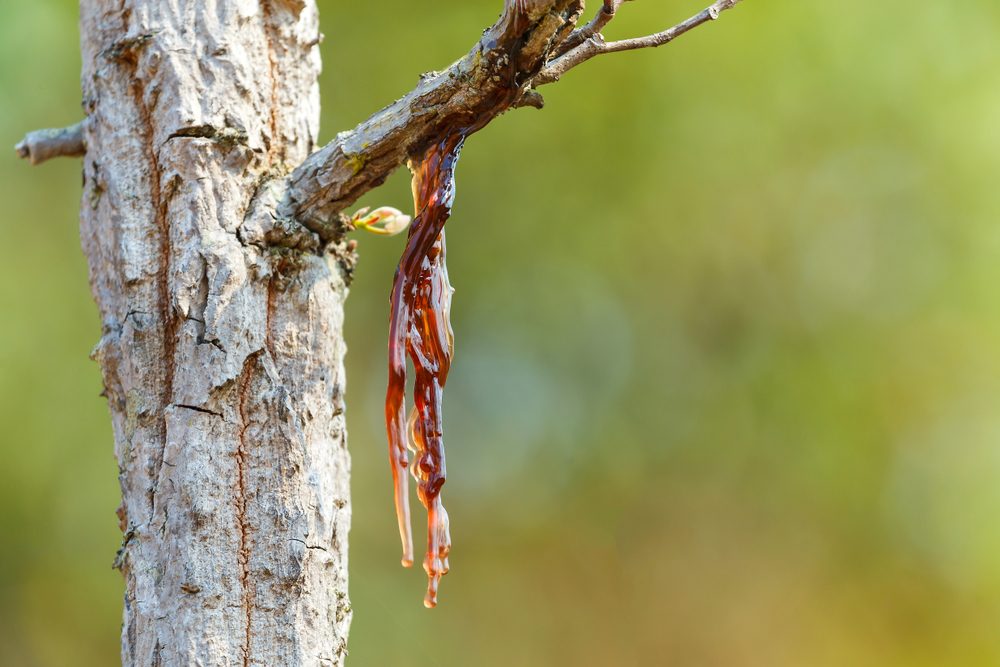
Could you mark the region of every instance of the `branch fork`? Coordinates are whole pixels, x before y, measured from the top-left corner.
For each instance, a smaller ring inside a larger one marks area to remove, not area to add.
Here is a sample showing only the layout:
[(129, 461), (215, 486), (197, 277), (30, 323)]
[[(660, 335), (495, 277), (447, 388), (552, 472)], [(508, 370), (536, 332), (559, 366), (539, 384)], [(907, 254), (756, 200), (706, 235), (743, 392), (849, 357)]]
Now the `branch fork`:
[[(315, 231), (337, 222), (339, 214), (365, 193), (381, 184), (394, 170), (442, 139), (441, 132), (459, 117), (474, 119), (478, 128), (511, 108), (527, 106), (542, 108), (543, 100), (536, 88), (557, 81), (570, 70), (597, 55), (664, 45), (698, 26), (715, 20), (742, 0), (719, 0), (685, 21), (657, 34), (607, 43), (601, 33), (628, 0), (605, 0), (591, 21), (580, 27), (575, 26), (585, 6), (581, 0), (507, 0), (504, 13), (467, 55), (445, 71), (424, 77), (414, 90), (313, 154), (292, 175), (284, 212)], [(495, 105), (496, 97), (512, 83), (518, 88), (507, 104)]]

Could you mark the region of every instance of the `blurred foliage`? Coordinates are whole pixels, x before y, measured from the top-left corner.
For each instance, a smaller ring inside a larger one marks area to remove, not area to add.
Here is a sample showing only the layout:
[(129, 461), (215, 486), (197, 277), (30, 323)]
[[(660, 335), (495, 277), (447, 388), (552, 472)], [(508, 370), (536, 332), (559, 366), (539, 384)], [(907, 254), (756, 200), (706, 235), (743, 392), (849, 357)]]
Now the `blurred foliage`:
[[(470, 141), (460, 168), (458, 202), (448, 233), (458, 355), (447, 397), (449, 484), (455, 550), (439, 610), (421, 608), (422, 576), (399, 568), (381, 419), (389, 284), (402, 239), (361, 238), (362, 263), (348, 305), (349, 424), (354, 465), (351, 665), (423, 665), (972, 666), (1000, 664), (1000, 296), (1000, 51), (996, 47), (1000, 8), (996, 1), (779, 3), (750, 1), (666, 49), (600, 58), (545, 90), (547, 109), (507, 114)], [(0, 225), (0, 443), (0, 664), (33, 666), (106, 666), (117, 660), (121, 581), (110, 565), (120, 539), (114, 515), (118, 494), (110, 431), (97, 368), (86, 356), (100, 334), (75, 227), (80, 167), (67, 159), (32, 170), (9, 154), (0, 164), (5, 220)], [(463, 53), (497, 13), (499, 1), (323, 2), (325, 140), (411, 88), (422, 71), (442, 68)], [(26, 129), (69, 124), (79, 119), (76, 7), (68, 0), (0, 4), (0, 145), (12, 146)], [(627, 5), (608, 37), (646, 33), (694, 13), (700, 3), (647, 0)], [(402, 172), (362, 203), (409, 207), (407, 177)]]

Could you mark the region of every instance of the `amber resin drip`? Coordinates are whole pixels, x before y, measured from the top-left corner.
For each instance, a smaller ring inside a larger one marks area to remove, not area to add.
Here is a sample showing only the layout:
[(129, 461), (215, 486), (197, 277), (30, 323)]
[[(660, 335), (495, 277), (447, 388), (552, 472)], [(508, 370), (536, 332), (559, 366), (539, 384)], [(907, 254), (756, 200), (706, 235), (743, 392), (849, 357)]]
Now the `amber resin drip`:
[[(409, 513), (407, 467), (416, 480), (418, 498), (427, 510), (427, 545), (424, 561), (429, 586), (423, 603), (429, 608), (436, 606), (440, 578), (448, 572), (451, 546), (448, 515), (442, 503), (441, 491), (446, 479), (443, 428), (442, 398), (453, 355), (453, 332), (450, 324), (451, 288), (447, 275), (444, 226), (451, 213), (455, 195), (455, 170), (465, 139), (512, 105), (522, 91), (514, 61), (505, 56), (497, 60), (507, 71), (492, 78), (501, 84), (483, 107), (441, 129), (444, 139), (427, 150), (419, 161), (411, 161), (412, 183), (416, 213), (403, 255), (395, 273), (390, 301), (389, 376), (385, 412), (397, 518), (403, 553), (402, 564), (411, 567), (414, 557)], [(507, 0), (506, 7), (517, 27), (530, 19), (527, 10), (534, 0)], [(414, 407), (408, 419), (405, 400), (407, 356), (414, 366)], [(408, 449), (415, 454), (411, 467)]]
[[(446, 478), (443, 432), (442, 398), (453, 354), (453, 335), (450, 323), (451, 288), (446, 269), (444, 225), (450, 215), (455, 193), (454, 171), (466, 134), (457, 131), (429, 150), (419, 164), (411, 164), (416, 216), (411, 228), (405, 250), (395, 275), (392, 289), (389, 344), (389, 383), (386, 401), (386, 417), (396, 508), (405, 566), (413, 565), (413, 552), (405, 471), (409, 466), (417, 484), (418, 497), (428, 512), (427, 543), (424, 565), (428, 578), (428, 588), (424, 603), (428, 607), (436, 606), (439, 579), (448, 572), (448, 557), (451, 546), (447, 513), (441, 500), (441, 490)], [(405, 392), (407, 355), (414, 366), (414, 406), (410, 418), (406, 418)], [(407, 448), (413, 451), (414, 459), (410, 467)]]

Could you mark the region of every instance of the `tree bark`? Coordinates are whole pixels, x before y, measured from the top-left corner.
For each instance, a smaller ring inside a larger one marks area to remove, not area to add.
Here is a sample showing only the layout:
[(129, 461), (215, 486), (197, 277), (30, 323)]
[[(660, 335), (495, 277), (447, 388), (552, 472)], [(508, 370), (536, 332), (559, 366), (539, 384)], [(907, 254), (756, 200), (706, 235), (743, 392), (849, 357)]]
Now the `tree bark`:
[(80, 0), (86, 157), (80, 232), (104, 332), (93, 354), (101, 366), (112, 418), (123, 500), (119, 512), (124, 538), (116, 563), (126, 577), (122, 656), (125, 665), (341, 665), (351, 614), (347, 593), (347, 537), (350, 515), (345, 424), (342, 322), (351, 258), (339, 235), (321, 240), (275, 215), (287, 173), (314, 150), (318, 126), (318, 17), (313, 0), (115, 0)]

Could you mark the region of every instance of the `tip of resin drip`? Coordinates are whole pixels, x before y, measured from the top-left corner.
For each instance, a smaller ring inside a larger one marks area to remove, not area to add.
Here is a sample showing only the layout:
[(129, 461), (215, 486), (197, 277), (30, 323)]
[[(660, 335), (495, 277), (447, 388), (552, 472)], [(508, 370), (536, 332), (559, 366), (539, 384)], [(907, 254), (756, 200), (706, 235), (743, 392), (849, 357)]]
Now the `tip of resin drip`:
[(428, 582), (427, 591), (424, 600), (424, 606), (429, 609), (437, 607), (438, 602), (438, 591), (440, 582), (443, 572), (437, 571), (439, 572), (428, 573)]
[(424, 604), (425, 608), (430, 609), (434, 609), (437, 605), (437, 596), (436, 592), (428, 591), (424, 599)]
[(401, 564), (404, 568), (408, 568), (412, 567), (414, 561), (413, 560), (412, 556), (408, 557), (405, 554), (401, 559)]

